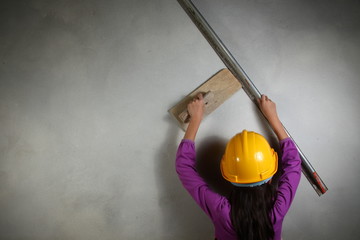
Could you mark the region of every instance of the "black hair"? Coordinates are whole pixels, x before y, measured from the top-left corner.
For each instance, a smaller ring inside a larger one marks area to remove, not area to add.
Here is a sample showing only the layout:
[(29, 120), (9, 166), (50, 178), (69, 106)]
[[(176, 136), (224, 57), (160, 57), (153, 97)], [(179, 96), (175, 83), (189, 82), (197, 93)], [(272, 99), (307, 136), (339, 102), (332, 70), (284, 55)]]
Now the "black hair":
[(274, 230), (270, 215), (274, 204), (276, 191), (274, 185), (267, 183), (262, 185), (254, 187), (236, 187), (234, 186), (229, 198), (231, 206), (231, 210), (230, 215), (232, 223), (237, 235), (238, 239), (245, 240), (268, 240), (274, 238)]

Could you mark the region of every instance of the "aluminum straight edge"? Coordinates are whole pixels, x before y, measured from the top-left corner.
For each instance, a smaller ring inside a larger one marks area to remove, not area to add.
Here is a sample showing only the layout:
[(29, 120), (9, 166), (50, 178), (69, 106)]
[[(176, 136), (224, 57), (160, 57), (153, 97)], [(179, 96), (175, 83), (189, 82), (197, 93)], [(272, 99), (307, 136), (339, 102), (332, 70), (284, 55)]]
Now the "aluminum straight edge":
[[(241, 83), (244, 90), (249, 97), (253, 102), (259, 109), (259, 105), (257, 99), (261, 97), (261, 93), (259, 91), (236, 60), (201, 14), (195, 6), (190, 0), (177, 0), (198, 28), (221, 59), (225, 65)], [(294, 142), (301, 158), (302, 162), (302, 171), (319, 196), (325, 193), (328, 189), (309, 161), (286, 129), (284, 126), (285, 131)]]

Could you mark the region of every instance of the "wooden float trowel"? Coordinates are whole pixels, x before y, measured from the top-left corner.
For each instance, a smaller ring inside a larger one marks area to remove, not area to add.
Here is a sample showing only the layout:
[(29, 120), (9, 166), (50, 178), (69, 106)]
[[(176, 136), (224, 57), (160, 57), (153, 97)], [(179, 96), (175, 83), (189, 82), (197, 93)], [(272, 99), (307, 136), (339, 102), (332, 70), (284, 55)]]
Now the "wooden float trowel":
[(240, 83), (227, 68), (221, 70), (214, 75), (209, 79), (202, 84), (170, 109), (168, 111), (177, 121), (180, 127), (185, 131), (187, 127), (190, 117), (187, 111), (187, 106), (192, 100), (195, 97), (200, 93), (202, 93), (204, 98), (205, 108), (204, 114), (204, 118), (212, 112), (228, 99), (236, 92), (242, 87)]

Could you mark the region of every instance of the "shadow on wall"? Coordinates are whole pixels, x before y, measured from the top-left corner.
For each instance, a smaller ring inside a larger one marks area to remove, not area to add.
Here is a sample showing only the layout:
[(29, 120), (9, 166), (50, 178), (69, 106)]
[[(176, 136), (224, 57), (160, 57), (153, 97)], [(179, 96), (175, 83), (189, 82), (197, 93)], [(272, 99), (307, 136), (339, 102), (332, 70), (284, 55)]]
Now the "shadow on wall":
[(232, 188), (232, 185), (222, 177), (220, 166), (220, 162), (224, 153), (227, 142), (227, 140), (214, 136), (212, 136), (201, 142), (198, 147), (197, 152), (197, 168), (200, 175), (201, 175), (214, 191), (224, 196), (229, 196)]

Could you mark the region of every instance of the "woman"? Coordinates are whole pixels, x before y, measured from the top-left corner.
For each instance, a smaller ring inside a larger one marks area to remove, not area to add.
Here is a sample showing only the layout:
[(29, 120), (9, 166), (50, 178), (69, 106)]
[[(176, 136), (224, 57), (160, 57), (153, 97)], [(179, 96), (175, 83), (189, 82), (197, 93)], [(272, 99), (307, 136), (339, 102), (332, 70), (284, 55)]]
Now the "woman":
[(277, 189), (270, 184), (272, 176), (277, 172), (278, 162), (277, 154), (260, 134), (245, 131), (234, 136), (228, 143), (220, 166), (223, 177), (234, 185), (232, 192), (229, 198), (220, 195), (211, 190), (197, 172), (196, 167), (195, 138), (203, 117), (204, 103), (201, 93), (188, 106), (188, 111), (191, 117), (188, 127), (178, 149), (176, 160), (176, 170), (183, 185), (202, 209), (211, 219), (215, 228), (215, 237), (219, 240), (239, 239), (244, 240), (281, 239), (282, 222), (292, 202), (300, 180), (301, 172), (301, 160), (294, 144), (285, 131), (277, 115), (275, 103), (264, 95), (258, 100), (260, 108), (272, 127), (279, 140), (282, 153), (281, 165), (282, 169)]

